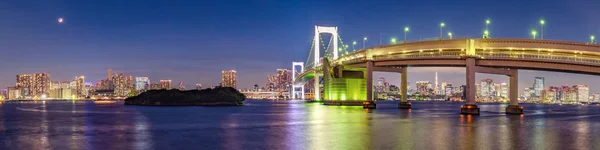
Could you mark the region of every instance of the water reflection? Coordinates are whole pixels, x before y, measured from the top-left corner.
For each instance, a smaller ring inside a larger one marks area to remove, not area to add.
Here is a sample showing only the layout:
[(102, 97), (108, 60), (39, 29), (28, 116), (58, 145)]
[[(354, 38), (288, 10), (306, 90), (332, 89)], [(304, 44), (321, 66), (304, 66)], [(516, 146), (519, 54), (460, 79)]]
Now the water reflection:
[(152, 147), (151, 143), (153, 143), (152, 140), (151, 135), (149, 131), (149, 124), (145, 115), (141, 114), (140, 114), (134, 117), (134, 129), (135, 133), (134, 138), (135, 138), (135, 142), (133, 142), (134, 146), (134, 148), (140, 150), (144, 150), (151, 149)]
[(595, 106), (561, 106), (525, 104), (527, 108), (536, 110), (527, 110), (525, 115), (515, 116), (496, 111), (506, 106), (490, 104), (481, 107), (483, 114), (479, 116), (459, 115), (460, 103), (430, 102), (415, 102), (412, 110), (398, 110), (395, 102), (380, 102), (377, 110), (366, 110), (361, 107), (337, 106), (327, 106), (317, 103), (304, 103), (300, 101), (248, 101), (249, 105), (241, 107), (142, 107), (124, 106), (118, 103), (68, 102), (42, 102), (4, 103), (0, 105), (0, 149), (239, 149), (599, 149), (599, 144), (600, 110)]

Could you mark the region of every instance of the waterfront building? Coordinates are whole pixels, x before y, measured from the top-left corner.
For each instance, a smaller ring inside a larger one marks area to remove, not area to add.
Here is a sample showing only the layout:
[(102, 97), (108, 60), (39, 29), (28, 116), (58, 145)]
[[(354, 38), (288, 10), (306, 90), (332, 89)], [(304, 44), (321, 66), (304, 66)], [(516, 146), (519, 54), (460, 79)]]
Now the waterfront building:
[(25, 90), (21, 92), (23, 93), (23, 96), (32, 96), (30, 97), (40, 96), (49, 92), (50, 88), (50, 75), (46, 73), (35, 73), (33, 74), (18, 74), (17, 76), (16, 83), (16, 87)]
[(13, 100), (21, 98), (22, 97), (21, 93), (22, 95), (21, 89), (17, 87), (8, 87), (7, 90), (7, 98), (11, 100)]
[(580, 103), (589, 103), (589, 89), (588, 85), (581, 84), (573, 86), (576, 88), (577, 92), (577, 102)]

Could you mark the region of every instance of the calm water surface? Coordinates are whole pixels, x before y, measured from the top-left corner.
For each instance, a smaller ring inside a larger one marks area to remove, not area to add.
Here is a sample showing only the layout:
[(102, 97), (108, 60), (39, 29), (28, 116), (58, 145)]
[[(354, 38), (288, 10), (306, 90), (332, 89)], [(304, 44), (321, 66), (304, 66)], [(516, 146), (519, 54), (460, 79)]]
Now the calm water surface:
[(492, 149), (600, 149), (600, 106), (548, 105), (524, 104), (525, 116), (506, 116), (504, 112), (505, 104), (479, 104), (482, 111), (481, 116), (467, 116), (459, 115), (460, 103), (442, 102), (413, 102), (413, 110), (402, 110), (396, 109), (397, 102), (379, 102), (377, 110), (365, 110), (360, 107), (334, 106), (325, 106), (315, 103), (305, 103), (301, 101), (282, 101), (248, 100), (244, 107), (158, 107), (126, 106), (121, 103), (103, 104), (87, 101), (73, 102), (12, 102), (0, 104), (0, 149), (22, 149), (26, 150), (43, 149), (98, 149), (102, 150), (115, 149), (300, 149)]

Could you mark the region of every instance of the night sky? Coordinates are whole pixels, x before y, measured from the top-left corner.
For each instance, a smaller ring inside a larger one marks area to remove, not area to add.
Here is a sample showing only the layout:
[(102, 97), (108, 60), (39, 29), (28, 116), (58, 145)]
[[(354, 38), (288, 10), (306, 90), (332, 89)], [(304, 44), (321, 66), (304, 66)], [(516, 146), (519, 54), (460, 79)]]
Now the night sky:
[[(439, 37), (439, 22), (446, 22), (445, 33), (451, 31), (455, 37), (479, 37), (484, 29), (484, 19), (491, 19), (490, 31), (491, 37), (530, 38), (531, 29), (539, 29), (539, 19), (546, 19), (544, 38), (575, 41), (588, 41), (591, 34), (600, 35), (600, 0), (507, 0), (501, 1), (475, 0), (361, 1), (292, 0), (274, 1), (263, 0), (255, 1), (244, 0), (236, 1), (221, 0), (209, 1), (197, 0), (181, 1), (131, 0), (103, 0), (99, 1), (71, 0), (6, 0), (0, 2), (0, 69), (0, 86), (14, 86), (16, 73), (48, 72), (53, 80), (71, 80), (78, 75), (85, 75), (88, 82), (95, 82), (107, 77), (107, 68), (112, 68), (113, 72), (136, 76), (148, 76), (153, 83), (161, 79), (172, 79), (174, 84), (183, 80), (190, 89), (196, 83), (202, 83), (204, 87), (220, 82), (221, 70), (234, 69), (238, 71), (238, 88), (248, 88), (255, 84), (264, 85), (267, 74), (273, 74), (277, 68), (291, 68), (291, 61), (306, 61), (314, 32), (314, 25), (337, 26), (343, 42), (350, 44), (354, 40), (359, 41), (365, 36), (369, 37), (367, 45), (379, 45), (379, 34), (383, 33), (383, 42), (388, 43), (391, 37), (403, 38), (403, 28), (408, 25), (411, 29), (408, 40)], [(531, 86), (534, 76), (547, 77), (547, 85), (586, 83), (590, 85), (591, 92), (600, 92), (600, 77), (584, 75), (530, 71), (520, 71), (520, 89)], [(433, 70), (439, 70), (440, 80), (456, 84), (464, 84), (464, 68), (410, 68), (409, 81), (428, 80), (433, 81)], [(394, 84), (399, 83), (399, 76), (378, 72), (377, 76), (384, 76)], [(497, 81), (508, 81), (507, 77), (478, 74), (478, 78), (491, 77)], [(64, 22), (59, 24), (57, 19), (63, 16)]]

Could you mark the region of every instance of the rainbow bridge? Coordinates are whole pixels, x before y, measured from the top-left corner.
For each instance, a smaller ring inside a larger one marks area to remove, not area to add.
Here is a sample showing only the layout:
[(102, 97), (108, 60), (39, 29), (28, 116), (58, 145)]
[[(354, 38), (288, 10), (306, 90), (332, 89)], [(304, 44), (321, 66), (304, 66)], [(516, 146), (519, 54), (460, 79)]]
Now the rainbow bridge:
[[(373, 100), (373, 72), (397, 72), (401, 74), (401, 101), (397, 106), (402, 109), (410, 109), (412, 104), (407, 101), (407, 67), (466, 67), (466, 104), (460, 108), (462, 114), (479, 114), (479, 109), (475, 102), (476, 89), (475, 84), (475, 73), (483, 73), (505, 75), (510, 78), (509, 87), (509, 98), (510, 104), (506, 109), (506, 114), (522, 114), (523, 110), (518, 103), (518, 69), (564, 72), (584, 74), (600, 75), (600, 45), (591, 43), (564, 41), (533, 39), (487, 38), (476, 39), (472, 38), (446, 39), (441, 38), (436, 40), (411, 42), (366, 48), (339, 56), (337, 50), (344, 52), (334, 44), (332, 54), (319, 55), (318, 42), (313, 42), (313, 47), (311, 51), (313, 62), (304, 64), (298, 74), (293, 75), (293, 87), (302, 87), (310, 81), (314, 81), (314, 100), (321, 100), (327, 105), (361, 105), (366, 108), (375, 108), (376, 104)], [(315, 26), (315, 41), (318, 41), (321, 33), (332, 33), (332, 43), (338, 43), (337, 27), (325, 27)], [(321, 83), (324, 90), (320, 91)], [(300, 64), (295, 62), (294, 66)]]

